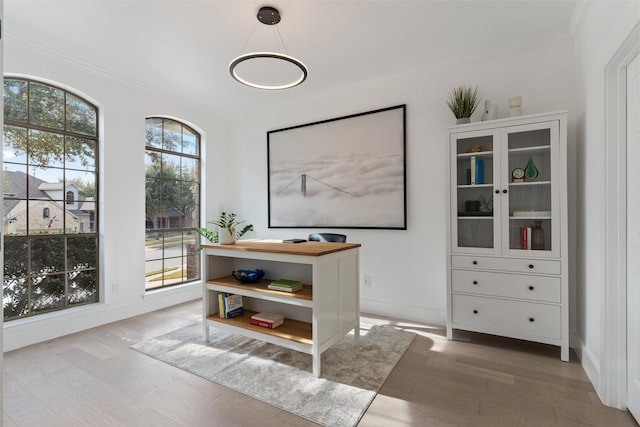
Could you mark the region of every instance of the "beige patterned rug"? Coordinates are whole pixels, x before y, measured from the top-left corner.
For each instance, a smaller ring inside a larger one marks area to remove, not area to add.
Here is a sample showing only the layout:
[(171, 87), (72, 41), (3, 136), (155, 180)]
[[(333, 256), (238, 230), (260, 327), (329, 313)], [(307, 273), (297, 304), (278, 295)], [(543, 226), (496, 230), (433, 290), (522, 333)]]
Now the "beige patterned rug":
[(202, 338), (202, 325), (197, 323), (134, 345), (131, 348), (166, 363), (240, 392), (322, 425), (329, 426), (355, 426), (363, 415), (383, 383), (414, 338), (414, 334), (385, 326), (362, 325), (360, 341), (355, 345), (352, 333), (323, 353), (321, 361), (322, 377), (318, 379), (311, 374), (312, 356), (303, 353), (211, 328), (211, 343), (205, 344)]

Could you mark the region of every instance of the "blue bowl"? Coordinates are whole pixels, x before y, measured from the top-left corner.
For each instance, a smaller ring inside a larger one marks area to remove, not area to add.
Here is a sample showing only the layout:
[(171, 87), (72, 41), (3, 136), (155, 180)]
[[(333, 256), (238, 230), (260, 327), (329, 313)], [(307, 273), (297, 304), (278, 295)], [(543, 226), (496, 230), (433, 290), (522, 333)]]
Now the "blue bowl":
[(242, 283), (250, 283), (255, 282), (259, 280), (264, 276), (265, 272), (259, 268), (254, 270), (236, 270), (232, 272), (233, 277), (237, 280)]

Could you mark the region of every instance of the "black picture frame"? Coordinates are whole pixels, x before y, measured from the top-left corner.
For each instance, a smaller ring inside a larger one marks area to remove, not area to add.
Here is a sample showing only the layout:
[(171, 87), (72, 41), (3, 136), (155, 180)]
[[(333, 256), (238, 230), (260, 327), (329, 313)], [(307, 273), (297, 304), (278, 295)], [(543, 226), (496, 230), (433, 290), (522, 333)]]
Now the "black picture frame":
[(406, 104), (395, 106), (271, 131), (267, 131), (268, 195), (268, 228), (338, 228), (407, 230), (406, 169)]

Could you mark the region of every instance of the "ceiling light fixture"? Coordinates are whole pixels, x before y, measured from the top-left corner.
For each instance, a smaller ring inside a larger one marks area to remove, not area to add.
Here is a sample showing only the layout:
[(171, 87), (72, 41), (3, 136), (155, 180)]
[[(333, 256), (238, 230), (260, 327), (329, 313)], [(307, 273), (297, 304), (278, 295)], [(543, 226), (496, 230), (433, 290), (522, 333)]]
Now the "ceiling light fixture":
[[(268, 90), (277, 90), (295, 87), (305, 81), (308, 75), (308, 69), (302, 62), (288, 54), (281, 35), (276, 25), (282, 20), (279, 11), (272, 6), (261, 7), (257, 15), (258, 22), (274, 27), (285, 54), (273, 52), (256, 52), (240, 55), (229, 63), (229, 72), (236, 81), (253, 88)], [(244, 46), (246, 46), (256, 28), (255, 27)]]

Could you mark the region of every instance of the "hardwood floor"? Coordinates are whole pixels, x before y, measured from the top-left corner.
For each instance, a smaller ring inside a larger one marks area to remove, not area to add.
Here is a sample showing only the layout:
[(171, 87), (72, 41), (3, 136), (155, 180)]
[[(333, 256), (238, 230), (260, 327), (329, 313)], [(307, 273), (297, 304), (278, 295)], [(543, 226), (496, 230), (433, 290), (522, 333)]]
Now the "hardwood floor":
[[(4, 379), (4, 426), (36, 427), (41, 426), (127, 426), (188, 427), (211, 426), (309, 426), (313, 423), (241, 394), (130, 350), (129, 346), (148, 337), (156, 336), (200, 320), (201, 302), (195, 301), (6, 353)], [(559, 348), (473, 333), (458, 333), (456, 341), (446, 341), (443, 329), (410, 323), (363, 316), (372, 323), (389, 323), (417, 334), (416, 338), (387, 380), (361, 420), (359, 426), (510, 426), (638, 426), (629, 413), (602, 405), (573, 353), (570, 364), (559, 361)]]

